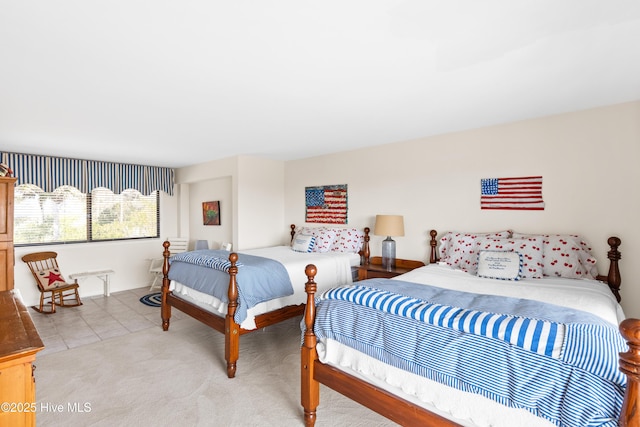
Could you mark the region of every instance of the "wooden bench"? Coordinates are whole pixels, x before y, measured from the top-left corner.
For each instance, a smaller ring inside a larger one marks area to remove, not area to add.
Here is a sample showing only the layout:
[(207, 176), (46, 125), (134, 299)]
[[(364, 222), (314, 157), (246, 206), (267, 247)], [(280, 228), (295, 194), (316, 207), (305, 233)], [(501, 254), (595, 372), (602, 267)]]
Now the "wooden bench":
[(100, 278), (103, 282), (104, 288), (104, 296), (110, 296), (110, 275), (115, 273), (113, 272), (115, 271), (108, 269), (104, 270), (92, 270), (78, 273), (74, 273), (69, 275), (70, 278), (76, 280), (88, 277), (96, 277)]

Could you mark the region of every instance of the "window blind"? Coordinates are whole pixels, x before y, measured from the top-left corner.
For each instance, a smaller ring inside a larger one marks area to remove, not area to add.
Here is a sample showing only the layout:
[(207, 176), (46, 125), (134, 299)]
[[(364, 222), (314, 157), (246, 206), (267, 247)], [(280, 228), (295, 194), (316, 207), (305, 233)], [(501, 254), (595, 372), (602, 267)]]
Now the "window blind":
[(95, 188), (104, 187), (118, 194), (127, 189), (134, 189), (147, 196), (155, 191), (163, 191), (173, 196), (174, 178), (174, 170), (171, 168), (67, 158), (6, 152), (1, 152), (2, 162), (12, 169), (14, 175), (18, 180), (17, 184), (34, 184), (49, 194), (60, 186), (67, 185), (74, 187), (86, 194), (90, 193)]

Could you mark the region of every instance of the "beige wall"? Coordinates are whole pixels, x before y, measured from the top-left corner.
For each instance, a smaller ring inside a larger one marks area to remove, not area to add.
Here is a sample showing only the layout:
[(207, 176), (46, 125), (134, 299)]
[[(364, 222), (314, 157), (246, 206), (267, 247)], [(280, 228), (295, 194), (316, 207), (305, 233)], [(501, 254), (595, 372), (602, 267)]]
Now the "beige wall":
[(239, 166), (238, 215), (237, 219), (238, 223), (237, 248), (244, 249), (263, 247), (281, 243), (286, 231), (283, 225), (284, 219), (284, 162), (244, 156), (239, 159)]
[[(375, 215), (381, 213), (400, 214), (405, 216), (405, 237), (397, 237), (397, 257), (426, 260), (428, 229), (481, 231), (508, 228), (523, 232), (580, 233), (591, 243), (597, 256), (601, 273), (605, 272), (606, 237), (617, 235), (623, 240), (621, 262), (623, 306), (628, 316), (640, 317), (640, 286), (634, 278), (640, 276), (640, 264), (632, 261), (640, 257), (640, 228), (637, 223), (640, 211), (640, 193), (635, 189), (640, 180), (640, 105), (640, 101), (608, 107), (404, 142), (337, 154), (286, 162), (243, 156), (209, 162), (176, 170), (176, 196), (161, 195), (161, 239), (52, 246), (46, 248), (58, 251), (66, 272), (112, 267), (117, 273), (112, 277), (112, 289), (116, 291), (144, 286), (152, 280), (147, 273), (148, 259), (161, 253), (161, 240), (168, 235), (190, 236), (193, 240), (204, 234), (211, 243), (223, 238), (200, 229), (202, 219), (201, 198), (223, 201), (223, 234), (228, 235), (230, 226), (234, 247), (242, 249), (286, 243), (289, 223), (303, 224), (305, 211), (304, 188), (308, 186), (348, 184), (349, 225), (373, 228)], [(480, 178), (542, 175), (546, 209), (540, 212), (512, 211), (483, 211), (479, 209)], [(34, 248), (16, 248), (16, 285), (29, 305), (36, 302), (38, 293), (28, 270), (19, 259), (25, 253), (32, 252)], [(82, 297), (101, 294), (102, 285), (99, 279), (91, 278), (82, 282)], [(373, 255), (379, 255), (381, 237), (372, 236)]]
[(251, 156), (240, 156), (231, 158), (209, 162), (179, 169), (176, 173), (176, 181), (182, 190), (181, 199), (178, 203), (182, 216), (186, 212), (189, 218), (188, 225), (181, 227), (181, 234), (195, 236), (205, 232), (195, 224), (202, 221), (201, 209), (197, 206), (203, 196), (215, 199), (216, 193), (226, 198), (223, 207), (223, 228), (214, 238), (231, 241), (236, 249), (245, 249), (268, 246), (281, 243), (286, 231), (282, 227), (284, 215), (284, 162)]
[[(231, 242), (233, 233), (232, 225), (233, 223), (232, 209), (233, 201), (231, 194), (231, 177), (222, 177), (222, 178), (206, 180), (189, 184), (189, 203), (188, 212), (190, 212), (189, 219), (189, 235), (191, 247), (193, 249), (196, 240), (206, 240), (211, 249), (218, 249), (222, 242)], [(207, 201), (220, 201), (221, 218), (220, 225), (203, 225), (202, 203)]]
[[(397, 257), (424, 260), (428, 257), (427, 237), (429, 229), (478, 231), (508, 228), (522, 232), (575, 233), (583, 235), (592, 245), (599, 260), (600, 273), (606, 273), (606, 239), (613, 234), (623, 241), (621, 248), (623, 258), (621, 262), (623, 307), (628, 316), (640, 316), (640, 283), (636, 284), (635, 277), (640, 277), (640, 265), (632, 260), (640, 258), (640, 192), (635, 188), (640, 182), (640, 101), (614, 106), (397, 143), (366, 149), (289, 162), (285, 163), (285, 222), (299, 223), (304, 220), (304, 187), (309, 186), (339, 184), (348, 184), (349, 225), (373, 228), (375, 214), (402, 214), (405, 219), (405, 237), (397, 237)], [(479, 205), (481, 178), (543, 175), (544, 211), (482, 211)], [(379, 255), (381, 237), (372, 236), (372, 254)]]

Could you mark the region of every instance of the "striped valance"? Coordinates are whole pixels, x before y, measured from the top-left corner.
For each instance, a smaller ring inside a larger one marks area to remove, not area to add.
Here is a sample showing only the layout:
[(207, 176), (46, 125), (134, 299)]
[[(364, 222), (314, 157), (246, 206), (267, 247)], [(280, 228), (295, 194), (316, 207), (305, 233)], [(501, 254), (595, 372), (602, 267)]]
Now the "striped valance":
[(72, 186), (84, 193), (89, 193), (95, 188), (104, 187), (118, 194), (127, 189), (134, 189), (147, 196), (157, 190), (173, 195), (174, 170), (170, 168), (108, 162), (55, 157), (16, 153), (2, 152), (1, 156), (2, 162), (11, 168), (18, 184), (34, 184), (46, 192), (52, 192), (57, 188), (64, 185)]

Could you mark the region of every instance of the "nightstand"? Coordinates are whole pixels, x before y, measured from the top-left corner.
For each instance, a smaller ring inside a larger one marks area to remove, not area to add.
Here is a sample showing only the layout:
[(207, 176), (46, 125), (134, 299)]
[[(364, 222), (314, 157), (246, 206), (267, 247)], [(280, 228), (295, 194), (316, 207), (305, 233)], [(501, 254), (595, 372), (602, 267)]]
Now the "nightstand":
[(374, 257), (371, 257), (369, 265), (363, 265), (358, 268), (358, 280), (363, 280), (371, 278), (392, 278), (410, 271), (414, 269), (426, 265), (422, 262), (413, 260), (396, 259), (396, 267), (390, 271), (382, 266), (382, 258), (378, 256)]

